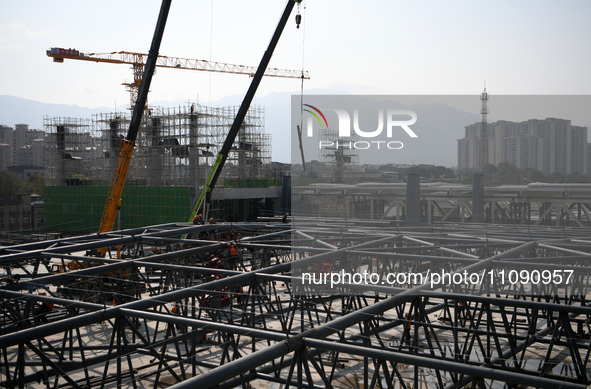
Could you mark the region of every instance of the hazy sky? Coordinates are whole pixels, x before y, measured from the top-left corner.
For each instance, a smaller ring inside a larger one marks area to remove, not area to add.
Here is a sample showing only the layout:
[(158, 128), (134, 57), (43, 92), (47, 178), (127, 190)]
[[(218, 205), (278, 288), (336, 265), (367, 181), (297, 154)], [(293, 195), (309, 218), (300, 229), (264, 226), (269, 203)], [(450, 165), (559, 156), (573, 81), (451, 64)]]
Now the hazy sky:
[[(490, 94), (591, 94), (591, 22), (591, 2), (586, 0), (548, 1), (399, 0), (305, 0), (301, 6), (303, 26), (296, 30), (293, 13), (271, 63), (272, 67), (309, 70), (312, 79), (305, 82), (304, 89), (326, 89), (356, 94), (479, 94), (485, 79)], [(148, 51), (160, 5), (158, 0), (111, 0), (93, 1), (67, 0), (21, 0), (0, 2), (0, 93), (41, 101), (95, 107), (127, 104), (130, 97), (121, 83), (132, 79), (128, 66), (75, 61), (54, 64), (44, 51), (52, 47), (74, 48), (84, 52)], [(251, 65), (258, 64), (286, 2), (275, 0), (173, 0), (160, 52), (164, 55)], [(150, 101), (188, 99), (205, 103), (231, 95), (244, 95), (250, 81), (246, 76), (158, 68), (151, 87)], [(265, 78), (259, 90), (259, 97), (274, 92), (297, 92), (301, 88), (298, 80)]]

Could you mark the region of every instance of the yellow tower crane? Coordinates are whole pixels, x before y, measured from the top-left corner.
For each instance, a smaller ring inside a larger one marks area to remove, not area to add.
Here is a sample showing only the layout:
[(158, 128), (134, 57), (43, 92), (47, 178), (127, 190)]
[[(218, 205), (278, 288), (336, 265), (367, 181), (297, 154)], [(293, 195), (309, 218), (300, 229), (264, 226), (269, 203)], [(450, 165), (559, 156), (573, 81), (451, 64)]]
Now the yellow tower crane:
[[(131, 106), (132, 110), (137, 100), (139, 87), (141, 83), (145, 65), (148, 54), (122, 51), (107, 53), (84, 53), (74, 49), (67, 49), (54, 47), (46, 51), (47, 56), (53, 58), (54, 62), (64, 63), (64, 59), (70, 59), (96, 62), (120, 64), (131, 64), (133, 73), (133, 82), (123, 84), (129, 89)], [(258, 67), (231, 64), (204, 60), (170, 57), (159, 55), (156, 64), (157, 67), (226, 73), (241, 74), (253, 77)], [(267, 68), (263, 76), (274, 77), (305, 79), (309, 79), (308, 71), (279, 69), (275, 68)]]

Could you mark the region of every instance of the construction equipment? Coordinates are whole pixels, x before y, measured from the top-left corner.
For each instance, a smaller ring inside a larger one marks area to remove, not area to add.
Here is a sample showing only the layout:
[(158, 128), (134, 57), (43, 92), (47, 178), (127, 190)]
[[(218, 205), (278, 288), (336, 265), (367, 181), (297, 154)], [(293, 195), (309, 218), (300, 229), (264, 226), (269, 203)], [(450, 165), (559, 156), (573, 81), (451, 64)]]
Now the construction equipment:
[[(121, 139), (116, 167), (111, 182), (98, 233), (104, 233), (112, 231), (121, 203), (121, 197), (130, 165), (136, 138), (138, 133), (143, 112), (145, 108), (151, 80), (156, 66), (174, 68), (211, 71), (252, 75), (253, 79), (226, 139), (216, 159), (204, 190), (199, 198), (198, 205), (215, 184), (236, 136), (249, 108), (257, 88), (263, 76), (283, 77), (305, 79), (310, 77), (305, 71), (293, 71), (277, 69), (266, 69), (270, 59), (291, 11), (298, 0), (289, 0), (281, 20), (258, 68), (203, 61), (164, 57), (159, 57), (158, 52), (171, 0), (164, 0), (160, 13), (151, 47), (148, 55), (122, 52), (105, 55), (93, 54), (85, 54), (73, 49), (67, 49), (53, 48), (47, 51), (47, 55), (53, 58), (57, 62), (61, 62), (65, 59), (74, 59), (98, 62), (117, 63), (127, 63), (133, 65), (135, 83), (128, 85), (132, 91), (132, 104), (133, 112), (127, 136)], [(106, 249), (99, 250), (102, 255), (106, 254)], [(137, 88), (137, 95), (135, 99), (133, 90)], [(196, 212), (192, 212), (191, 221)]]
[[(127, 137), (121, 139), (116, 169), (112, 178), (108, 195), (103, 212), (99, 229), (99, 233), (110, 232), (113, 228), (116, 216), (121, 205), (121, 198), (132, 156), (135, 142), (139, 129), (151, 81), (158, 56), (158, 52), (162, 38), (171, 2), (171, 0), (163, 0), (148, 57), (143, 71), (142, 80), (138, 91), (137, 102), (134, 106)], [(99, 251), (104, 255), (106, 252), (106, 248)]]
[[(236, 116), (225, 141), (214, 162), (206, 183), (197, 201), (189, 220), (190, 223), (202, 207), (205, 215), (206, 211), (206, 204), (211, 201), (211, 193), (218, 179), (236, 137), (244, 120), (257, 89), (269, 63), (284, 28), (291, 12), (295, 4), (301, 2), (301, 0), (288, 0), (284, 11), (272, 38), (262, 58), (248, 90)], [(300, 71), (300, 78), (304, 77), (304, 73)]]
[[(97, 62), (119, 64), (130, 64), (132, 67), (134, 81), (129, 83), (124, 83), (130, 93), (130, 100), (132, 110), (137, 101), (139, 88), (141, 84), (145, 65), (149, 54), (122, 51), (107, 53), (84, 53), (74, 49), (66, 49), (54, 47), (46, 51), (47, 56), (53, 58), (53, 62), (63, 63), (65, 59), (70, 59)], [(248, 75), (254, 77), (256, 71), (256, 67), (201, 60), (162, 56), (158, 55), (155, 66), (165, 68), (180, 69), (227, 73)], [(305, 79), (309, 79), (309, 74), (305, 71), (288, 70), (275, 68), (267, 68), (263, 76), (273, 77)]]

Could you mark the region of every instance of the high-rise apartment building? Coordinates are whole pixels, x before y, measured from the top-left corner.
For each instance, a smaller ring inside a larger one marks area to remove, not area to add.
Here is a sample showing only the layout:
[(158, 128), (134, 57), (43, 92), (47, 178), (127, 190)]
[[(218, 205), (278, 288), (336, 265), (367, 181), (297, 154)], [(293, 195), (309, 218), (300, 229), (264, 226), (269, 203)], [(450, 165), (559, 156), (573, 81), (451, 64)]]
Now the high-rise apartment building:
[(28, 130), (28, 124), (24, 124), (15, 124), (15, 127), (13, 139), (13, 152), (12, 165), (19, 165), (18, 158), (19, 160), (19, 152), (22, 147), (26, 145), (25, 140), (25, 134)]
[(12, 160), (13, 156), (12, 149), (14, 134), (14, 128), (4, 125), (0, 125), (0, 171), (6, 171), (8, 167), (12, 165)]
[(29, 129), (27, 124), (16, 124), (14, 130), (11, 126), (0, 125), (0, 171), (6, 171), (10, 167), (14, 168), (18, 166), (32, 168), (30, 167), (42, 168), (44, 165), (45, 133), (43, 130), (33, 129)]
[[(512, 122), (502, 120), (488, 124), (488, 163), (496, 166), (503, 162), (508, 162), (521, 169), (535, 169), (547, 174), (558, 172), (564, 174), (579, 173), (588, 174), (588, 157), (587, 128), (572, 125), (570, 120), (551, 118), (542, 120), (532, 119), (522, 122)], [(481, 123), (476, 123), (465, 127), (465, 137), (458, 140), (458, 168), (460, 172), (476, 171), (478, 167)]]
[(0, 143), (0, 171), (6, 171), (11, 164), (12, 156), (12, 147), (9, 145), (4, 143)]
[(7, 144), (11, 146), (12, 146), (13, 142), (14, 134), (14, 130), (12, 127), (4, 125), (0, 125), (0, 143)]

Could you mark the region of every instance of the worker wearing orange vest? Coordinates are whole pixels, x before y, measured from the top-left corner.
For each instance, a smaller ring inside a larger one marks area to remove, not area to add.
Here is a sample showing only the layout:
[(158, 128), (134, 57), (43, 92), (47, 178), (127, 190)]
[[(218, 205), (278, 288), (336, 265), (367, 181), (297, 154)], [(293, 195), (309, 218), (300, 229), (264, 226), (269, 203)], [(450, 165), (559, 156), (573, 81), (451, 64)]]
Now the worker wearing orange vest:
[[(54, 310), (54, 304), (49, 302), (42, 302), (39, 306), (39, 317), (42, 322), (47, 323), (48, 321), (46, 316), (50, 311)], [(46, 296), (46, 293), (40, 293), (40, 296)]]
[(202, 214), (196, 214), (193, 220), (193, 224), (203, 224), (203, 218)]
[(236, 265), (238, 257), (238, 252), (234, 244), (230, 243), (228, 243), (229, 250), (229, 254), (228, 261), (231, 269), (234, 270), (236, 269)]

